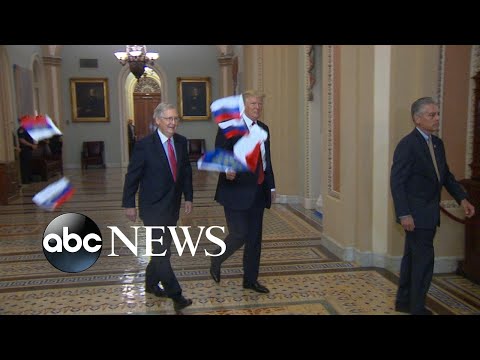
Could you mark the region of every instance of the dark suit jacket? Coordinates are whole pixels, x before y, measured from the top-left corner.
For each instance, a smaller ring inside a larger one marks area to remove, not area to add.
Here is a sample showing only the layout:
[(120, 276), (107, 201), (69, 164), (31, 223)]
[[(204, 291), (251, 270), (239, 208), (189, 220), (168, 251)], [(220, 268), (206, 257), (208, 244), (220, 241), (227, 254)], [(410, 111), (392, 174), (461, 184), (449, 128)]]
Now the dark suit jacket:
[(173, 216), (178, 220), (182, 192), (186, 201), (193, 201), (192, 171), (187, 152), (187, 139), (179, 134), (173, 135), (177, 160), (177, 181), (174, 182), (167, 156), (162, 145), (157, 131), (137, 142), (125, 177), (122, 206), (126, 208), (135, 208), (135, 195), (139, 186), (139, 215), (143, 220), (145, 216), (156, 216), (160, 217)]
[(400, 223), (399, 216), (412, 215), (417, 228), (432, 229), (440, 225), (440, 198), (443, 185), (459, 204), (467, 195), (449, 170), (446, 159), (443, 141), (432, 134), (432, 141), (440, 177), (438, 182), (433, 162), (425, 139), (418, 130), (414, 129), (411, 133), (404, 137), (397, 146), (394, 153), (390, 180), (391, 190), (397, 219)]
[[(250, 172), (242, 172), (236, 174), (236, 178), (232, 181), (226, 179), (226, 173), (220, 173), (215, 196), (215, 200), (226, 207), (237, 210), (244, 210), (250, 208), (254, 203), (257, 186), (257, 175)], [(263, 188), (265, 195), (266, 202), (265, 207), (270, 209), (271, 205), (271, 189), (275, 188), (275, 182), (270, 153), (270, 136), (268, 126), (258, 120), (257, 124), (269, 134), (265, 143), (266, 168), (264, 172), (265, 176), (263, 184)], [(219, 127), (216, 138), (215, 147), (227, 150), (232, 151), (235, 144), (242, 136), (238, 136), (226, 139)]]
[(131, 142), (135, 142), (135, 127), (132, 123), (132, 125), (128, 124), (128, 141)]

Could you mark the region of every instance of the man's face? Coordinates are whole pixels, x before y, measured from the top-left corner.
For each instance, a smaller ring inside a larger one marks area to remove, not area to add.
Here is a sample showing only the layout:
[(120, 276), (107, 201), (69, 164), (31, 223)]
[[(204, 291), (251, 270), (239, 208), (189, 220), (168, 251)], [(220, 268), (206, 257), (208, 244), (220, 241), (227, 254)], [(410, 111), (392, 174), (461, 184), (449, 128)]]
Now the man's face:
[(434, 104), (426, 104), (423, 108), (420, 114), (415, 117), (415, 123), (417, 127), (426, 132), (430, 134), (439, 130), (439, 115), (438, 106)]
[(245, 100), (245, 113), (247, 117), (248, 117), (252, 120), (257, 121), (260, 117), (262, 112), (263, 106), (263, 102), (262, 97), (247, 97)]
[(178, 124), (178, 113), (176, 109), (167, 109), (160, 118), (156, 118), (155, 121), (158, 127), (163, 134), (169, 138), (174, 135), (175, 132)]

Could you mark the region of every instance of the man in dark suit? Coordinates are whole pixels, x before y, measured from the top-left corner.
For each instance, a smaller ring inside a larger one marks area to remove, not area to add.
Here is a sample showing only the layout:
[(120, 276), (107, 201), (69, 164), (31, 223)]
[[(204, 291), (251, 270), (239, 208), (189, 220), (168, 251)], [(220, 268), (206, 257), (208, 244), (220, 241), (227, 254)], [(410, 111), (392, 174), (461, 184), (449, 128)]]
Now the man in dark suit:
[(132, 151), (136, 141), (135, 128), (135, 126), (132, 119), (130, 119), (129, 118), (127, 127), (128, 133), (128, 145), (129, 153), (129, 157), (130, 159), (132, 155)]
[(443, 140), (432, 134), (439, 129), (439, 112), (437, 103), (430, 97), (417, 99), (411, 106), (411, 115), (416, 127), (412, 132), (401, 140), (395, 149), (391, 171), (390, 184), (397, 220), (402, 226), (406, 234), (404, 252), (401, 264), (399, 284), (396, 300), (396, 311), (422, 315), (432, 315), (431, 311), (425, 308), (426, 297), (433, 276), (434, 260), (433, 240), (436, 232), (436, 227), (440, 225), (440, 210), (441, 190), (443, 186), (463, 208), (467, 217), (473, 217), (475, 210), (467, 199), (467, 195), (450, 171), (447, 164)]
[[(243, 287), (262, 293), (269, 293), (268, 289), (257, 281), (260, 261), (264, 209), (270, 207), (275, 198), (275, 184), (270, 153), (270, 138), (268, 126), (259, 121), (262, 112), (264, 95), (254, 90), (248, 90), (243, 95), (245, 110), (243, 118), (249, 130), (254, 126), (259, 126), (267, 132), (268, 136), (265, 142), (261, 146), (261, 153), (258, 160), (258, 166), (255, 173), (246, 172), (238, 173), (231, 171), (219, 175), (215, 197), (216, 201), (223, 205), (229, 233), (225, 240), (226, 250), (223, 254), (217, 257), (212, 257), (210, 273), (215, 282), (220, 282), (221, 264), (237, 250), (244, 245), (243, 267), (244, 271)], [(227, 140), (219, 128), (215, 144), (216, 148), (221, 148), (232, 151), (235, 144), (242, 136), (235, 136)]]
[(38, 146), (32, 138), (21, 124), (21, 120), (19, 117), (18, 121), (20, 125), (17, 131), (17, 135), (19, 140), (20, 150), (20, 163), (22, 184), (30, 184), (32, 180), (32, 155), (33, 151), (37, 149)]
[[(125, 209), (127, 218), (132, 221), (136, 220), (135, 196), (139, 186), (139, 215), (145, 226), (163, 226), (165, 231), (161, 229), (152, 229), (152, 239), (160, 239), (163, 235), (163, 242), (153, 241), (153, 249), (151, 259), (146, 269), (145, 281), (146, 291), (160, 297), (167, 296), (173, 300), (175, 310), (178, 311), (192, 304), (191, 300), (184, 297), (179, 283), (173, 271), (170, 261), (171, 254), (170, 247), (172, 238), (167, 226), (176, 226), (179, 216), (182, 192), (185, 200), (185, 213), (189, 214), (192, 210), (193, 191), (192, 184), (192, 171), (187, 152), (187, 138), (175, 133), (179, 120), (177, 109), (172, 104), (161, 103), (156, 108), (153, 116), (158, 127), (157, 131), (137, 142), (134, 148), (125, 179), (122, 205)], [(162, 290), (159, 285), (160, 281), (165, 290)], [(157, 255), (167, 251), (163, 256)]]

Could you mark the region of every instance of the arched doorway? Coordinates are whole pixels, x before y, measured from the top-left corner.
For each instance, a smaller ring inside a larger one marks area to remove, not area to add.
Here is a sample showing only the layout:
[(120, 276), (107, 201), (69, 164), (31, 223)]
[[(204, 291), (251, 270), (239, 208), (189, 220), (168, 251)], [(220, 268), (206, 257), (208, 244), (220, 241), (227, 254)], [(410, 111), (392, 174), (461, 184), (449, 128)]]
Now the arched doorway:
[(155, 109), (162, 100), (160, 85), (156, 79), (152, 77), (142, 77), (137, 83), (134, 89), (133, 95), (134, 113), (134, 121), (137, 141), (153, 132), (155, 128), (153, 117), (153, 113)]

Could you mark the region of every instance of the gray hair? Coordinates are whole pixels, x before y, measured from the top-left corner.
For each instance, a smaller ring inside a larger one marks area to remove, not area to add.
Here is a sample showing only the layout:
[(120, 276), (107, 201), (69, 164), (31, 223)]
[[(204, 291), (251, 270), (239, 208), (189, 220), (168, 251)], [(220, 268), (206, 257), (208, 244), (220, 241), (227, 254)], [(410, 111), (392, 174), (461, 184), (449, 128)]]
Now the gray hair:
[(438, 103), (431, 97), (425, 97), (418, 99), (412, 104), (411, 109), (411, 113), (412, 119), (413, 121), (415, 116), (419, 116), (423, 111), (424, 106), (431, 104), (437, 105), (438, 107)]
[(168, 103), (160, 103), (155, 109), (153, 115), (153, 119), (156, 119), (162, 117), (167, 110), (172, 109), (176, 110), (176, 106), (172, 104)]

